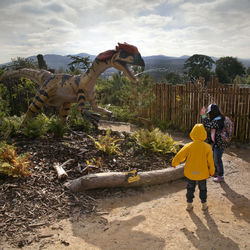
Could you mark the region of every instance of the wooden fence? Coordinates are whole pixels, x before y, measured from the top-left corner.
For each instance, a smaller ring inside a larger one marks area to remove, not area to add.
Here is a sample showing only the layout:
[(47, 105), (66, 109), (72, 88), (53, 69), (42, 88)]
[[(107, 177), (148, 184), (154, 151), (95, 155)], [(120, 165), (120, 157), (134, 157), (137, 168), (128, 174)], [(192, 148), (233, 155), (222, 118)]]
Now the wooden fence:
[(232, 85), (224, 84), (220, 84), (217, 78), (212, 77), (210, 82), (204, 85), (204, 79), (200, 78), (195, 84), (191, 83), (187, 83), (186, 85), (175, 85), (159, 83), (154, 85), (153, 90), (156, 98), (152, 106), (147, 110), (143, 112), (143, 116), (152, 120), (170, 121), (172, 125), (182, 130), (187, 131), (191, 129), (195, 123), (202, 122), (199, 113), (203, 105), (207, 107), (211, 103), (215, 103), (219, 106), (221, 111), (227, 116), (231, 117), (235, 124), (234, 139), (244, 142), (250, 141), (250, 88), (245, 87), (245, 88), (237, 86), (236, 82)]

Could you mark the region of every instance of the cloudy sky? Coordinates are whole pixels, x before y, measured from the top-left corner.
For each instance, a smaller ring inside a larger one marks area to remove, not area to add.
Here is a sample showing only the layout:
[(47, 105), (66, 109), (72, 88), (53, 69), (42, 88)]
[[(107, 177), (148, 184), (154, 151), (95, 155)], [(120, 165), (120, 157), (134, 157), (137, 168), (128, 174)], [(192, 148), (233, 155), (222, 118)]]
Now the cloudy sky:
[(137, 46), (143, 56), (156, 55), (177, 56), (199, 54), (219, 57), (226, 56), (231, 56), (239, 58), (250, 58), (250, 0), (244, 0), (115, 0), (0, 0), (0, 63), (5, 63), (18, 56), (25, 57), (40, 54), (57, 54), (62, 55), (75, 54), (84, 52), (95, 55), (109, 49), (113, 49), (118, 42), (126, 42)]

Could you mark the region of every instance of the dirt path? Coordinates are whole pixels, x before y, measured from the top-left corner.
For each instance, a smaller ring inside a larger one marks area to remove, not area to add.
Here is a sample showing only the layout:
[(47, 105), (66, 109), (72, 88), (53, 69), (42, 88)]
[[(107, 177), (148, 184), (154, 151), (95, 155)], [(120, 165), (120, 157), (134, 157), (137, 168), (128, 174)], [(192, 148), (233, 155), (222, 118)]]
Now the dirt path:
[[(30, 245), (23, 248), (32, 250), (39, 249), (73, 249), (94, 249), (111, 250), (126, 249), (130, 250), (139, 249), (159, 250), (164, 249), (216, 249), (220, 250), (250, 249), (250, 189), (249, 185), (250, 177), (250, 159), (249, 148), (232, 148), (225, 153), (223, 159), (225, 167), (225, 183), (220, 184), (214, 183), (212, 179), (208, 179), (208, 202), (209, 208), (208, 212), (202, 212), (197, 189), (193, 212), (189, 213), (185, 211), (185, 180), (180, 180), (162, 185), (117, 191), (113, 197), (103, 200), (98, 200), (98, 214), (88, 215), (81, 215), (76, 211), (71, 218), (41, 229), (36, 233), (41, 237)], [(188, 139), (175, 134), (174, 138), (187, 142)], [(4, 243), (0, 249), (15, 249)]]

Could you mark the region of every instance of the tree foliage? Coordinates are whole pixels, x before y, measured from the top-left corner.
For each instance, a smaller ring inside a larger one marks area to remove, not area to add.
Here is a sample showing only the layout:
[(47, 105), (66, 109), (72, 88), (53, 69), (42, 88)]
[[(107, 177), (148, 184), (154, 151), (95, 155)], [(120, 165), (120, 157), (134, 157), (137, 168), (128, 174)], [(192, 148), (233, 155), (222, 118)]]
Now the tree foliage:
[(117, 72), (109, 79), (102, 78), (98, 78), (96, 86), (97, 98), (100, 104), (110, 104), (118, 106), (118, 105), (122, 105), (121, 91), (123, 86), (128, 84), (128, 82), (129, 82), (127, 78), (122, 76), (121, 72)]
[(245, 77), (244, 77), (237, 75), (234, 80), (235, 80), (237, 84), (241, 84), (242, 85), (246, 84), (249, 85), (250, 83), (250, 75), (249, 75)]
[(190, 57), (185, 61), (184, 68), (192, 68), (197, 66), (201, 68), (205, 68), (211, 70), (214, 63), (215, 63), (213, 59), (211, 57), (204, 55), (198, 54), (194, 54), (194, 55)]
[[(126, 116), (126, 121), (132, 121), (138, 116), (139, 110), (147, 107), (151, 104), (154, 99), (154, 95), (152, 93), (152, 88), (153, 82), (152, 78), (148, 75), (144, 74), (139, 77), (139, 82), (135, 84), (129, 81), (123, 74), (119, 72), (114, 74), (111, 79), (107, 79), (99, 78), (96, 85), (97, 99), (100, 104), (104, 105), (108, 105), (110, 110), (114, 113), (116, 117), (119, 116), (120, 118)], [(134, 68), (135, 73), (138, 73), (139, 69)], [(116, 109), (119, 105), (120, 110)]]
[[(20, 115), (25, 112), (26, 112), (29, 105), (34, 97), (37, 90), (36, 89), (36, 84), (30, 80), (26, 78), (17, 79), (15, 78), (11, 78), (13, 79), (9, 79), (3, 80), (3, 81), (0, 85), (0, 113), (4, 111), (5, 111), (6, 115)], [(6, 107), (3, 110), (1, 107), (2, 106)]]
[(89, 70), (91, 63), (90, 58), (89, 56), (85, 57), (77, 56), (73, 56), (69, 55), (68, 57), (73, 61), (68, 64), (70, 72), (74, 74), (80, 74), (83, 69), (84, 73), (85, 71)]
[(250, 73), (250, 67), (248, 67), (246, 71), (246, 72), (249, 77)]
[[(25, 78), (8, 78), (10, 79), (5, 79), (0, 82), (0, 117), (11, 115), (20, 115), (27, 110), (28, 106), (30, 103), (36, 92), (36, 84), (30, 80)], [(29, 58), (25, 58), (17, 57), (16, 59), (12, 59), (12, 61), (8, 66), (4, 65), (0, 71), (0, 75), (4, 73), (6, 67), (13, 69), (26, 68), (37, 68), (38, 64), (33, 60)]]
[(242, 63), (237, 60), (237, 58), (229, 57), (223, 57), (216, 61), (216, 67), (215, 71), (217, 76), (218, 76), (220, 82), (223, 83), (233, 83), (234, 80), (237, 75), (239, 76), (243, 76), (245, 73), (245, 68)]
[(10, 60), (12, 61), (9, 66), (15, 69), (22, 68), (32, 68), (34, 69), (38, 68), (38, 63), (33, 60), (34, 59), (28, 58), (16, 57), (18, 58), (14, 58)]
[(204, 55), (198, 54), (194, 54), (194, 55), (190, 57), (185, 61), (184, 68), (188, 70), (187, 73), (188, 76), (190, 81), (194, 82), (198, 80), (200, 76), (201, 77), (204, 77), (206, 81), (208, 81), (210, 77), (212, 72), (211, 72), (213, 64), (215, 63), (213, 59), (211, 57)]
[(174, 85), (178, 84), (182, 84), (183, 82), (182, 76), (181, 78), (180, 75), (176, 73), (172, 72), (168, 72), (170, 73), (167, 73), (165, 77), (168, 83), (170, 83)]

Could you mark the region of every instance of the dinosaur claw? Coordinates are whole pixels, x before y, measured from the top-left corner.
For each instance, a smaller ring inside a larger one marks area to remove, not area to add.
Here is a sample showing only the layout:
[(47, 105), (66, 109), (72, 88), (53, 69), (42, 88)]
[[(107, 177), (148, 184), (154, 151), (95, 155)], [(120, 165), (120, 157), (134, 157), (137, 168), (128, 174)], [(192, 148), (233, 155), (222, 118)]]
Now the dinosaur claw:
[(91, 113), (88, 111), (83, 111), (85, 112), (81, 115), (84, 117), (92, 123), (96, 129), (98, 128), (98, 124), (101, 116), (99, 114), (95, 113)]
[(99, 119), (100, 121), (101, 115), (97, 113), (93, 113), (90, 115), (92, 115), (94, 119), (98, 119), (99, 122)]

